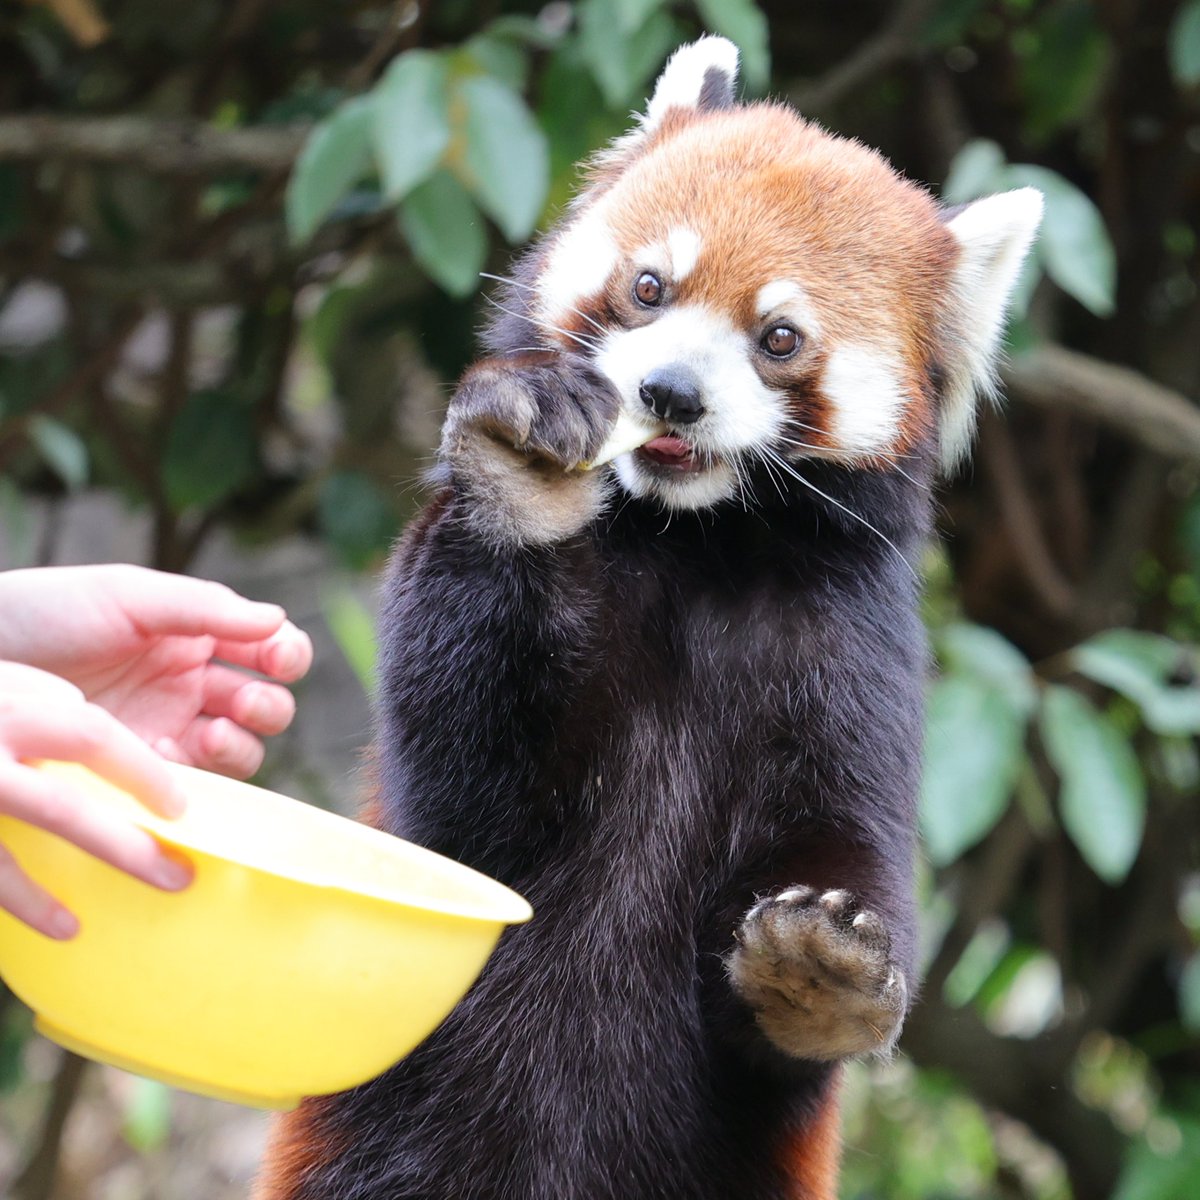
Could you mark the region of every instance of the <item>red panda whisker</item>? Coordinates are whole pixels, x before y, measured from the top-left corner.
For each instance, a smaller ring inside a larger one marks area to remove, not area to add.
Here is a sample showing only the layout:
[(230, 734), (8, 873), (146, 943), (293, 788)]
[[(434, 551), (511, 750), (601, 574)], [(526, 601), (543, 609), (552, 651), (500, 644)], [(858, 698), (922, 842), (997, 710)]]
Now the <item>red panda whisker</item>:
[(804, 486), (830, 503), (867, 528), (882, 540), (896, 555), (905, 566), (915, 581), (920, 582), (917, 572), (894, 543), (889, 538), (873, 525), (851, 509), (823, 491), (795, 471), (793, 467), (771, 451), (764, 447), (762, 452), (771, 456), (780, 467)]
[(513, 310), (497, 301), (492, 296), (485, 296), (489, 303), (501, 311), (519, 320), (526, 320), (538, 327), (549, 332), (554, 332), (568, 338), (589, 350), (595, 350), (598, 344), (595, 339), (559, 327), (538, 318), (529, 313), (523, 313)]
[[(777, 439), (784, 444), (794, 448), (807, 449), (821, 451), (827, 451), (831, 447), (814, 445), (810, 443), (790, 439), (781, 433)], [(908, 454), (895, 451), (878, 456), (889, 461), (890, 465), (896, 465), (891, 461), (899, 458), (908, 459), (916, 459), (918, 455)], [(800, 426), (806, 429), (810, 429), (814, 432), (822, 433), (825, 432), (810, 426)], [(791, 424), (797, 424), (794, 420)]]
[[(480, 272), (481, 277), (527, 290), (536, 293), (537, 288), (511, 277), (505, 277), (485, 272)], [(586, 321), (602, 334), (606, 334), (610, 331), (602, 324), (576, 306), (568, 305), (569, 309)]]

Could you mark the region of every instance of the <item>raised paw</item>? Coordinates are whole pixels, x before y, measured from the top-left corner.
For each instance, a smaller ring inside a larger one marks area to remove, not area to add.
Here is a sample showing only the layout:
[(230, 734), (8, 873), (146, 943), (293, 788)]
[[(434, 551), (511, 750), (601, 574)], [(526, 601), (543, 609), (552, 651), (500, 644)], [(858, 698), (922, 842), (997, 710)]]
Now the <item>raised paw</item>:
[(590, 367), (561, 354), (537, 351), (505, 359), (485, 360), (466, 373), (450, 407), (443, 436), (443, 451), (450, 459), (463, 452), (471, 453), (480, 444), (518, 456), (509, 460), (513, 465), (570, 469), (596, 455), (615, 419), (619, 401), (610, 383)]
[(908, 990), (904, 974), (891, 958), (891, 941), (884, 924), (876, 914), (858, 908), (848, 891), (834, 890), (821, 893), (809, 887), (793, 887), (757, 903), (746, 913), (736, 934), (736, 946), (725, 961), (733, 986), (754, 1011), (758, 1025), (779, 1050), (799, 1058), (827, 1061), (890, 1049), (898, 1036), (907, 1006)]
[(561, 354), (533, 352), (524, 355), (483, 361), (466, 373), (447, 413), (440, 450), (469, 501), (468, 519), (488, 540), (507, 545), (554, 543), (583, 529), (601, 510), (606, 494), (604, 473), (572, 469), (596, 455), (615, 419), (619, 401), (610, 384), (588, 366)]

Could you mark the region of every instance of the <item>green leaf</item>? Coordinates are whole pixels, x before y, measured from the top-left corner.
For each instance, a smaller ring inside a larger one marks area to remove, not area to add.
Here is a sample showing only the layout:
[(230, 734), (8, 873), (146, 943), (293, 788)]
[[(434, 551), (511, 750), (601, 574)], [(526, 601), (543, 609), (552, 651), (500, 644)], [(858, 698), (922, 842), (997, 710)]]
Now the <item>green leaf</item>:
[(1077, 125), (1094, 106), (1097, 95), (1106, 82), (1109, 41), (1097, 21), (1095, 6), (1090, 0), (1060, 0), (1056, 4), (1042, 6), (1034, 27), (1038, 43), (1037, 52), (1020, 59), (1020, 92), (1023, 102), (1025, 127), (1030, 138), (1042, 142), (1067, 125)]
[(402, 202), (399, 215), (402, 230), (417, 260), (427, 273), (449, 293), (456, 296), (467, 296), (476, 290), (487, 251), (487, 238), (482, 217), (459, 182), (446, 171), (440, 171), (412, 191)]
[(367, 475), (353, 470), (343, 470), (334, 473), (323, 482), (318, 499), (318, 522), (322, 531), (347, 565), (356, 571), (368, 567), (386, 551), (398, 528), (396, 511), (390, 499)]
[(533, 231), (546, 199), (549, 183), (547, 140), (521, 97), (503, 82), (487, 76), (474, 76), (459, 83), (459, 95), (466, 105), (466, 144), (465, 161), (468, 187), (483, 209), (493, 218), (510, 242), (520, 242)]
[(534, 18), (525, 15), (511, 14), (498, 18), (490, 23), (483, 32), (485, 36), (522, 42), (542, 50), (552, 50), (563, 42), (563, 30), (549, 28)]
[(131, 1090), (123, 1113), (122, 1132), (125, 1140), (135, 1149), (143, 1153), (151, 1152), (164, 1144), (170, 1132), (172, 1100), (170, 1089), (164, 1084), (150, 1079), (136, 1078), (131, 1081)]
[(766, 17), (752, 0), (697, 0), (697, 9), (706, 27), (734, 42), (740, 50), (741, 72), (748, 88), (753, 92), (764, 91), (769, 81), (770, 71), (769, 33)]
[[(10, 1092), (22, 1083), (24, 1076), (23, 1066), (24, 1050), (32, 1031), (32, 1012), (20, 1005), (7, 1005), (0, 1015), (0, 1094)], [(8, 996), (0, 985), (0, 999)]]
[(549, 142), (551, 178), (550, 206), (559, 207), (567, 203), (579, 178), (579, 163), (597, 147), (617, 137), (626, 127), (627, 115), (611, 110), (584, 62), (578, 40), (570, 39), (551, 55), (541, 75), (537, 116)]
[[(1112, 1200), (1196, 1200), (1196, 1181), (1200, 1176), (1200, 1123), (1190, 1117), (1173, 1115), (1157, 1118), (1156, 1122), (1168, 1121), (1174, 1128), (1175, 1137), (1168, 1139), (1171, 1150), (1164, 1150), (1161, 1145), (1153, 1146), (1145, 1139), (1136, 1142), (1130, 1152)], [(1161, 1135), (1156, 1141), (1162, 1143)]]
[(491, 36), (490, 30), (469, 40), (463, 47), (463, 55), (468, 64), (467, 74), (477, 69), (497, 78), (519, 92), (524, 90), (528, 81), (529, 57), (525, 46), (518, 41), (510, 38)]
[(212, 507), (235, 491), (254, 475), (257, 465), (257, 449), (252, 411), (247, 404), (226, 392), (211, 390), (197, 393), (190, 397), (174, 420), (168, 438), (163, 464), (163, 479), (168, 501), (176, 512), (193, 506)]
[(1032, 714), (1037, 702), (1037, 692), (1032, 670), (1028, 661), (1020, 651), (993, 629), (965, 622), (948, 625), (938, 636), (938, 650), (948, 675), (969, 675), (1001, 692), (1015, 713), (1026, 718)]
[(77, 490), (86, 484), (88, 477), (89, 458), (86, 446), (78, 434), (59, 421), (41, 414), (37, 414), (29, 419), (28, 430), (31, 439), (43, 459), (59, 477), (69, 490)]
[(966, 39), (970, 27), (986, 4), (986, 0), (941, 0), (935, 11), (931, 13), (917, 34), (922, 45), (946, 47), (956, 44)]
[(952, 161), (942, 191), (942, 200), (949, 205), (960, 204), (992, 193), (1004, 187), (1003, 175), (1006, 159), (1002, 149), (996, 142), (986, 139), (976, 139), (965, 144)]
[(1036, 251), (1049, 276), (1065, 291), (1098, 316), (1110, 316), (1115, 308), (1116, 260), (1111, 241), (1098, 209), (1086, 195), (1056, 172), (1036, 165), (1014, 164), (1005, 173), (1007, 187), (1032, 186), (1042, 192), (1046, 204)]
[(655, 11), (639, 29), (627, 32), (622, 27), (616, 0), (586, 0), (579, 8), (579, 43), (582, 56), (611, 109), (626, 110), (642, 97), (651, 76), (678, 43), (680, 38), (678, 26), (665, 11)]
[(1200, 82), (1200, 0), (1189, 0), (1176, 14), (1171, 26), (1168, 39), (1169, 59), (1173, 78), (1181, 87), (1191, 87)]
[(614, 0), (614, 7), (619, 28), (624, 35), (632, 34), (643, 26), (652, 13), (664, 6), (664, 0)]
[(373, 694), (376, 680), (377, 644), (372, 615), (357, 597), (346, 588), (322, 596), (322, 612), (336, 643), (367, 694)]
[(1064, 828), (1088, 864), (1104, 881), (1116, 884), (1126, 877), (1140, 849), (1145, 815), (1145, 782), (1136, 756), (1127, 738), (1110, 719), (1097, 711), (1081, 694), (1069, 688), (1050, 686), (1045, 691), (1041, 713), (1041, 732), (1047, 753), (1060, 778), (1059, 808)]
[(1193, 953), (1185, 965), (1180, 977), (1179, 986), (1179, 1001), (1181, 1018), (1185, 1027), (1192, 1033), (1200, 1034), (1200, 950)]
[(289, 181), (285, 202), (285, 216), (289, 236), (295, 245), (305, 242), (342, 198), (368, 171), (371, 166), (373, 107), (370, 97), (359, 97), (341, 106), (332, 116), (315, 127), (302, 150)]
[(1194, 680), (1200, 671), (1195, 648), (1182, 645), (1159, 635), (1133, 630), (1115, 629), (1106, 631), (1078, 647), (1071, 654), (1072, 666), (1087, 677), (1123, 695), (1137, 705), (1147, 727), (1163, 736), (1200, 734), (1200, 684), (1174, 685), (1170, 679), (1179, 671)]
[(0, 474), (0, 525), (3, 529), (5, 566), (9, 568), (34, 564), (36, 556), (33, 523), (30, 507), (21, 491), (8, 475)]
[(950, 676), (937, 681), (931, 692), (928, 707), (925, 765), (920, 808), (921, 827), (928, 853), (935, 865), (945, 866), (983, 838), (1005, 812), (1023, 760), (1024, 718), (1000, 690), (986, 682), (966, 676)]
[(375, 148), (385, 192), (389, 199), (398, 200), (431, 174), (449, 146), (451, 138), (446, 60), (440, 55), (427, 50), (411, 50), (394, 59), (373, 93), (373, 131)]

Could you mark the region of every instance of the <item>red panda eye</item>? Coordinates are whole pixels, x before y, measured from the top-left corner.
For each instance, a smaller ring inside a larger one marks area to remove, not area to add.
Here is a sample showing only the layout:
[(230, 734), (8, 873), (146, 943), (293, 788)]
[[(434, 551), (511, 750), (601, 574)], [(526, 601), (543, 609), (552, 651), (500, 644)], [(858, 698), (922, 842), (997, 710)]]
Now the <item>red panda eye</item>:
[(790, 326), (780, 325), (769, 330), (762, 338), (761, 345), (766, 352), (774, 357), (785, 358), (795, 352), (799, 345), (801, 340), (800, 334)]
[(634, 296), (639, 303), (646, 307), (655, 307), (660, 303), (663, 291), (663, 284), (653, 273), (645, 272), (638, 276), (634, 285)]

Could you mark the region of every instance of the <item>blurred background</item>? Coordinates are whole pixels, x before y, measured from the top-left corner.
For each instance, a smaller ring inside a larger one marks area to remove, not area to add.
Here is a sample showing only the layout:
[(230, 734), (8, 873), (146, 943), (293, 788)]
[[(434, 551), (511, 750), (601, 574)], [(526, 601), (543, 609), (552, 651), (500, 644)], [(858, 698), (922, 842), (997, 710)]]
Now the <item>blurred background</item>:
[[(374, 571), (415, 508), (451, 383), (475, 353), (486, 280), (570, 195), (578, 159), (624, 128), (671, 48), (709, 28), (741, 45), (747, 94), (781, 96), (832, 129), (867, 141), (951, 202), (1030, 183), (1046, 193), (1045, 229), (1011, 328), (1004, 411), (984, 415), (974, 464), (941, 493), (939, 542), (927, 553), (927, 614), (936, 652), (923, 806), (926, 986), (895, 1063), (854, 1067), (846, 1090), (846, 1200), (1196, 1200), (1200, 1195), (1200, 493), (1200, 244), (1200, 0), (907, 0), (903, 2), (582, 0), (576, 3), (328, 0), (13, 0), (0, 4), (0, 566), (124, 559), (223, 579), (252, 596), (283, 602), (319, 645), (294, 728), (271, 749), (266, 781), (314, 802), (353, 812), (358, 756), (368, 736)], [(264, 1117), (80, 1062), (31, 1034), (28, 1012), (0, 987), (0, 1192), (17, 1200), (214, 1200), (244, 1195), (262, 1143)]]

